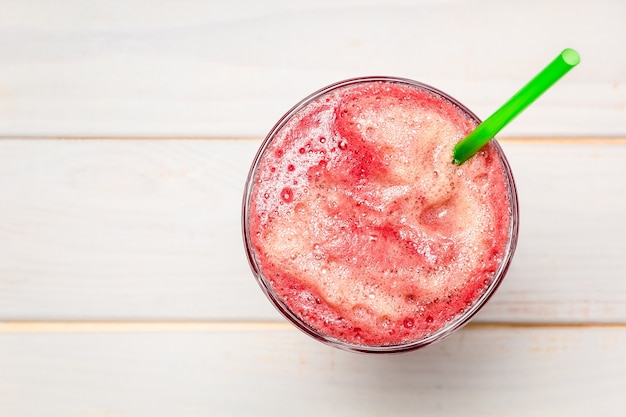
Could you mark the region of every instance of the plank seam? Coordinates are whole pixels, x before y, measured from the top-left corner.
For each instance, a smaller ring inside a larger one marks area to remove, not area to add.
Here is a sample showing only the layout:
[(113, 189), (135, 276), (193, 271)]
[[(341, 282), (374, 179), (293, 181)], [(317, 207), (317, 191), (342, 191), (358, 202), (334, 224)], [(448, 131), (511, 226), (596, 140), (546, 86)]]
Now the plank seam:
[[(5, 140), (48, 140), (71, 141), (180, 141), (261, 141), (263, 137), (199, 136), (110, 136), (10, 136), (0, 135), (0, 141)], [(600, 136), (596, 137), (588, 136), (574, 137), (576, 136), (526, 136), (524, 137), (507, 137), (497, 138), (498, 142), (507, 143), (557, 144), (597, 144), (620, 145), (626, 144), (626, 136)]]
[[(272, 331), (284, 331), (297, 330), (287, 322), (257, 321), (162, 321), (0, 321), (0, 333), (88, 333), (141, 332), (240, 332)], [(506, 322), (479, 322), (467, 324), (466, 328), (475, 330), (482, 329), (514, 329), (533, 328), (537, 329), (546, 328), (574, 329), (589, 328), (611, 328), (626, 329), (626, 323), (610, 322)]]

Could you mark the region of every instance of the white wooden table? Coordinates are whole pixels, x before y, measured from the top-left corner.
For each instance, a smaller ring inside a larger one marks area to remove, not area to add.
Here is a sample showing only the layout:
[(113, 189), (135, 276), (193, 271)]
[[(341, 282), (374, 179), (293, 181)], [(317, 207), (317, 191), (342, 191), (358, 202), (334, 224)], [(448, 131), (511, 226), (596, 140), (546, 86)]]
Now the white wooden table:
[[(419, 416), (623, 416), (626, 412), (626, 71), (626, 1), (509, 1), (398, 0), (295, 2), (214, 1), (156, 2), (141, 0), (110, 2), (0, 0), (0, 417), (63, 416)], [(470, 325), (443, 342), (405, 355), (371, 356), (348, 353), (319, 344), (288, 325), (264, 298), (249, 270), (241, 242), (240, 205), (247, 170), (263, 136), (286, 110), (310, 92), (337, 80), (362, 75), (395, 75), (416, 79), (443, 89), (485, 118), (565, 47), (577, 48), (583, 62), (506, 129), (501, 142), (513, 168), (519, 190), (521, 219), (519, 247), (510, 271), (496, 295)]]

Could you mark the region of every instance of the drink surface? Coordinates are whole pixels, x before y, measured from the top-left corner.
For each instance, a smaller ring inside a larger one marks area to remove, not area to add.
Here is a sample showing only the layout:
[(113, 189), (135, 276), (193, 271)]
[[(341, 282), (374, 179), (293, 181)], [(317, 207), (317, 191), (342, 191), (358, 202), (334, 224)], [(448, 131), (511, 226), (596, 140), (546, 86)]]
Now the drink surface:
[(509, 236), (511, 205), (505, 170), (497, 147), (490, 143), (464, 165), (457, 166), (452, 163), (452, 147), (476, 126), (477, 120), (446, 99), (416, 86), (393, 81), (371, 81), (341, 87), (317, 97), (302, 107), (277, 130), (261, 156), (251, 179), (248, 213), (249, 249), (270, 293), (294, 315), (324, 337), (355, 345), (372, 346), (400, 345), (422, 339), (440, 330), (472, 306), (491, 284), (504, 259)]

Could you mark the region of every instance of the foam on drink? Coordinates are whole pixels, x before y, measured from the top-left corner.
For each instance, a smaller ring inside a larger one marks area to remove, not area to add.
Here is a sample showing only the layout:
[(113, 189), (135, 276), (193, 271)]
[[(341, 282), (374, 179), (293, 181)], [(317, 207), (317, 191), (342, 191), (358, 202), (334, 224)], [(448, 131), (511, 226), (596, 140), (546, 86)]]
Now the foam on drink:
[(252, 178), (248, 215), (249, 238), (254, 259), (267, 285), (285, 307), (307, 325), (329, 338), (356, 345), (377, 346), (405, 344), (429, 336), (471, 307), (491, 283), (504, 258), (510, 231), (510, 194), (502, 161), (495, 145), (489, 144), (460, 168), (451, 162), (452, 147), (476, 126), (476, 121), (447, 99), (412, 85), (389, 81), (372, 81), (342, 87), (318, 97), (301, 108), (278, 130), (260, 158)]

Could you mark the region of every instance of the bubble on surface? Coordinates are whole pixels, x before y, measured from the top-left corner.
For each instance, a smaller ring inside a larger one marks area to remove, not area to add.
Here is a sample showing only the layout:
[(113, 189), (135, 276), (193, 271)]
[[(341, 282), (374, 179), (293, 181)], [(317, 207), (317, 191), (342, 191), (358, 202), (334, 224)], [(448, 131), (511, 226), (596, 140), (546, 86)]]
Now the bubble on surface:
[(286, 187), (282, 189), (281, 194), (281, 198), (284, 202), (289, 203), (293, 201), (293, 191), (291, 188), (287, 187)]
[(392, 325), (392, 321), (389, 316), (385, 315), (382, 316), (378, 317), (377, 316), (376, 322), (377, 326), (382, 328), (384, 329), (388, 329)]

